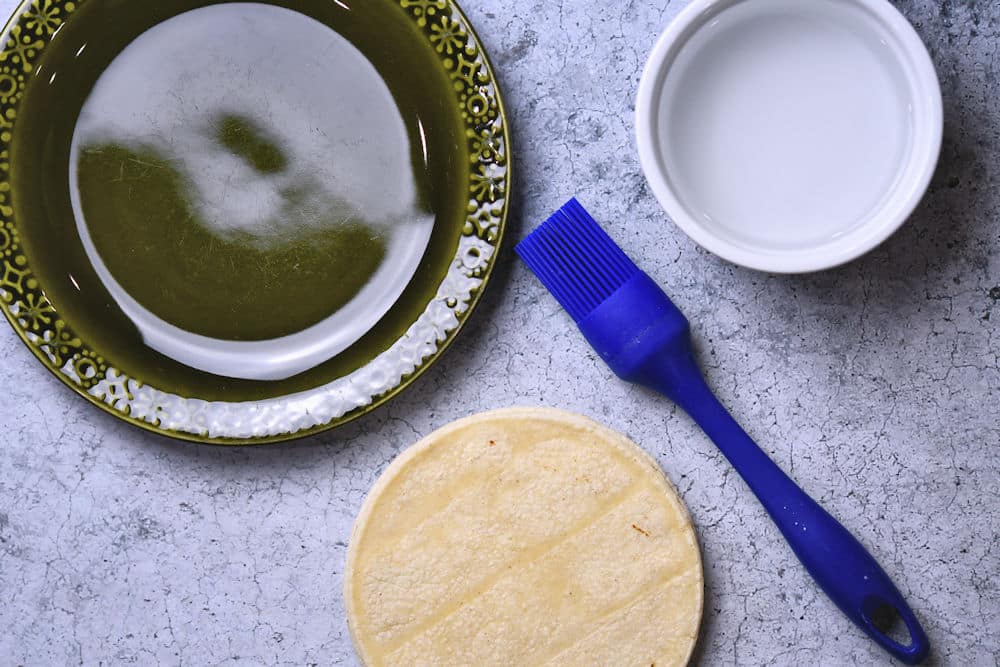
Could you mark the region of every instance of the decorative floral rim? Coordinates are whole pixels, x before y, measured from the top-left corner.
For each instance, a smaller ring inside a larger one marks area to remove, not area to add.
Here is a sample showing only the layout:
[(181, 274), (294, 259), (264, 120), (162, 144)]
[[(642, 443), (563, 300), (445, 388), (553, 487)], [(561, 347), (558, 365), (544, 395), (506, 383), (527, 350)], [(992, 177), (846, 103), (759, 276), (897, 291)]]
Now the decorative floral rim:
[(50, 371), (78, 393), (115, 416), (153, 432), (187, 440), (223, 444), (250, 444), (287, 440), (342, 425), (386, 402), (416, 379), (448, 346), (477, 302), (493, 268), (506, 223), (511, 172), (505, 112), (489, 61), (472, 27), (454, 0), (395, 0), (425, 35), (451, 78), (464, 123), (470, 160), (469, 196), (466, 220), (453, 260), (434, 297), (410, 328), (392, 345), (360, 369), (320, 387), (285, 396), (246, 402), (205, 401), (165, 392), (121, 372), (111, 359), (82, 340), (49, 302), (24, 253), (10, 200), (10, 146), (21, 100), (35, 64), (61, 25), (87, 0), (24, 0), (3, 30), (0, 57), (0, 307), (19, 336)]

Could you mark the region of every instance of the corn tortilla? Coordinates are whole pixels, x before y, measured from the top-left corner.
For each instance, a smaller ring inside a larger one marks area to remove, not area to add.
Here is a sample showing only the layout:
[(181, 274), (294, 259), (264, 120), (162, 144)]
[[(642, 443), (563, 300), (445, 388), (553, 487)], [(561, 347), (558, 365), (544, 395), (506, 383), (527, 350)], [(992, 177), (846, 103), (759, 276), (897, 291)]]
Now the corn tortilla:
[(652, 458), (625, 437), (585, 417), (553, 409), (513, 408), (475, 415), (443, 427), (403, 452), (379, 478), (361, 507), (348, 550), (343, 589), (349, 625), (358, 655), (365, 665), (628, 665), (665, 667), (686, 664), (695, 646), (703, 606), (703, 574), (696, 536), (688, 514), (677, 493)]

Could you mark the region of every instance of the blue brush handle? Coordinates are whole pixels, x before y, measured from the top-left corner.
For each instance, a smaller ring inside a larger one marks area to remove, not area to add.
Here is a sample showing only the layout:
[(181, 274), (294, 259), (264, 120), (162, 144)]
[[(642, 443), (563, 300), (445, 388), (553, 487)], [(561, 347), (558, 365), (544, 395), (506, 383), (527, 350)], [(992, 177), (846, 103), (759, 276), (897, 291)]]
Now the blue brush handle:
[[(578, 324), (590, 343), (621, 378), (651, 387), (677, 402), (711, 438), (757, 496), (809, 573), (847, 616), (891, 654), (910, 665), (922, 661), (930, 651), (929, 641), (915, 616), (886, 573), (858, 541), (847, 530), (798, 487), (741, 428), (708, 388), (692, 356), (688, 321), (650, 278), (639, 272)], [(873, 625), (872, 616), (884, 604), (894, 609), (908, 629), (912, 641), (907, 647), (895, 641)]]
[[(758, 498), (802, 563), (819, 585), (844, 613), (887, 651), (908, 664), (916, 664), (926, 657), (930, 648), (928, 639), (912, 611), (889, 577), (854, 536), (804, 492), (775, 464), (743, 430), (708, 388), (692, 361), (689, 370), (666, 380), (669, 386), (681, 389), (685, 398), (678, 402), (721, 450)], [(883, 604), (893, 608), (906, 625), (911, 639), (909, 646), (904, 646), (882, 632), (872, 622), (872, 616)], [(672, 364), (671, 372), (679, 371), (678, 365)]]

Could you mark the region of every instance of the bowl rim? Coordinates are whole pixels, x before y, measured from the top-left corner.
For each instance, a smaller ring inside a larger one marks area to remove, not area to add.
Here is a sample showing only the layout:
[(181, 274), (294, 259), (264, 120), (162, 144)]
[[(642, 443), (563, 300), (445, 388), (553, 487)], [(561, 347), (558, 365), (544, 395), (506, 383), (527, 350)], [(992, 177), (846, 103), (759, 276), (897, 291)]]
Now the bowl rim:
[(709, 229), (688, 212), (668, 179), (658, 136), (658, 121), (661, 94), (667, 75), (680, 52), (692, 36), (715, 16), (737, 4), (754, 0), (692, 0), (663, 31), (649, 55), (641, 75), (635, 108), (636, 139), (641, 166), (650, 189), (672, 221), (701, 247), (730, 262), (752, 269), (775, 273), (801, 273), (824, 270), (852, 261), (876, 247), (898, 230), (914, 211), (929, 186), (937, 165), (943, 134), (943, 107), (939, 81), (928, 51), (913, 27), (901, 13), (885, 0), (847, 0), (894, 37), (899, 49), (894, 49), (913, 89), (912, 101), (916, 112), (911, 150), (901, 165), (910, 177), (894, 184), (889, 198), (869, 220), (835, 239), (804, 249), (777, 249), (740, 244)]

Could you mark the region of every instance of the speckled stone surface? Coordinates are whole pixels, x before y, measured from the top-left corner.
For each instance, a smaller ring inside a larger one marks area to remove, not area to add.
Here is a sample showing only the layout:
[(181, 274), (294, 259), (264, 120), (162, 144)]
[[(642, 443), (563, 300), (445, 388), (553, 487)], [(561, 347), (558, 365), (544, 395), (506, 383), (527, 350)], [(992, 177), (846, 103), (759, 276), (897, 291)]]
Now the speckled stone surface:
[[(633, 145), (632, 105), (642, 62), (655, 37), (685, 3), (516, 0), (504, 3), (467, 0), (463, 3), (493, 57), (508, 102), (519, 175), (509, 237), (517, 239), (569, 196), (576, 193), (650, 274), (662, 282), (692, 321), (709, 378), (725, 403), (784, 468), (874, 551), (921, 617), (934, 645), (933, 665), (1000, 665), (1000, 358), (1000, 6), (990, 1), (896, 0), (928, 44), (942, 81), (946, 119), (943, 156), (929, 194), (909, 224), (871, 255), (839, 269), (809, 276), (770, 276), (734, 267), (701, 251), (669, 223), (644, 185)], [(516, 404), (557, 406), (590, 415), (627, 434), (655, 455), (690, 507), (703, 548), (707, 591), (699, 664), (884, 664), (888, 659), (816, 589), (744, 485), (685, 415), (654, 395), (612, 379), (553, 301), (507, 247), (479, 311), (442, 362), (390, 406), (337, 431), (285, 446), (233, 450), (188, 445), (145, 434), (90, 407), (48, 374), (4, 325), (0, 330), (3, 387), (0, 412), (0, 664), (354, 664), (340, 593), (346, 541), (366, 489), (399, 451), (436, 427), (472, 412)]]

